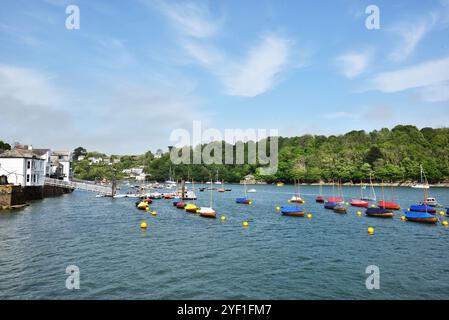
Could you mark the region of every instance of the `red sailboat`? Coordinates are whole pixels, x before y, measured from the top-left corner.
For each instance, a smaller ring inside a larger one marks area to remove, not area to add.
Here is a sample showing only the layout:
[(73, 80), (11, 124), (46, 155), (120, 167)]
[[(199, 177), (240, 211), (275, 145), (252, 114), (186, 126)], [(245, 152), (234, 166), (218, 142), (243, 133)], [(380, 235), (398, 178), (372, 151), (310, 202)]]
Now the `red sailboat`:
[(320, 180), (320, 191), (319, 196), (315, 197), (317, 198), (315, 199), (317, 203), (323, 203), (325, 202), (325, 198), (323, 197), (322, 190), (322, 180)]
[[(391, 210), (399, 210), (402, 208), (397, 203), (390, 201), (385, 201), (383, 200), (378, 202), (378, 208), (386, 209)], [(384, 194), (383, 180), (382, 183), (382, 194)]]

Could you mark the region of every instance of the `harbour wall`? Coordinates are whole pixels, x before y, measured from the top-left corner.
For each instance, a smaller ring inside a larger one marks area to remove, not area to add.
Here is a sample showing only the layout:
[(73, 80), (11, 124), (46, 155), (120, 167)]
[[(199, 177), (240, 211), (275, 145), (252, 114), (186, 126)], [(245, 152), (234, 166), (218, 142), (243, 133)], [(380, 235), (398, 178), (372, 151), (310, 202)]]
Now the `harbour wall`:
[(38, 186), (24, 187), (9, 184), (7, 185), (0, 185), (0, 209), (10, 209), (19, 208), (27, 205), (27, 201), (40, 200), (44, 198), (51, 197), (60, 196), (64, 194), (71, 193), (73, 190), (56, 186), (50, 186), (46, 185), (42, 186)]

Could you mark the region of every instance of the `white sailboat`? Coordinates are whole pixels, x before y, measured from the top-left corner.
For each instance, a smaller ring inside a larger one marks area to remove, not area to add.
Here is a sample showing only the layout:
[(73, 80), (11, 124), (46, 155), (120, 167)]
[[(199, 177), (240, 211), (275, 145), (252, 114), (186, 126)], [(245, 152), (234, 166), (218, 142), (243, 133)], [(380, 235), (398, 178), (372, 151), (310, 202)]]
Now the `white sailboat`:
[[(414, 185), (410, 187), (413, 187), (411, 188), (424, 189), (429, 189), (430, 187), (428, 183), (427, 184), (427, 179), (425, 178), (425, 174), (422, 165), (420, 165), (420, 183)], [(426, 183), (423, 182), (426, 181)]]
[[(201, 216), (207, 218), (216, 218), (216, 213), (214, 209), (212, 208), (213, 206), (213, 192), (211, 187), (210, 189), (210, 207), (201, 207), (198, 212), (200, 215)], [(212, 180), (211, 183), (213, 186)]]
[(215, 180), (214, 184), (219, 185), (223, 184), (221, 183), (223, 182), (219, 181), (218, 176), (218, 168), (216, 171), (216, 182)]
[(377, 201), (377, 197), (375, 191), (372, 181), (372, 178), (370, 173), (369, 177), (370, 183), (370, 191), (369, 195), (365, 195), (364, 192), (365, 189), (366, 191), (366, 185), (362, 185), (361, 188), (361, 200), (370, 201)]

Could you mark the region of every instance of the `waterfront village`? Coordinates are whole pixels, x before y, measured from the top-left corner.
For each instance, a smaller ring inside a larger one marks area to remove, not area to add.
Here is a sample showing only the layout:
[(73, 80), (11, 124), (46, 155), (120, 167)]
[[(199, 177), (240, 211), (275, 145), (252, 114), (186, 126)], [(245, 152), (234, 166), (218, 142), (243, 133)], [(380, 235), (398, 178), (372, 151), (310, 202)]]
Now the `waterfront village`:
[[(28, 201), (42, 199), (47, 197), (56, 196), (71, 192), (74, 188), (67, 187), (71, 181), (75, 180), (73, 173), (73, 163), (74, 157), (71, 151), (52, 150), (48, 148), (34, 148), (30, 145), (16, 143), (10, 150), (0, 150), (0, 209), (14, 209), (26, 206)], [(122, 174), (129, 178), (138, 181), (144, 181), (147, 176), (144, 172), (143, 166), (133, 168), (129, 168), (122, 170)], [(100, 163), (117, 164), (121, 159), (110, 159), (105, 157), (97, 156), (86, 157), (81, 155), (76, 160), (87, 160), (89, 165), (97, 165)], [(66, 182), (65, 186), (60, 183)]]

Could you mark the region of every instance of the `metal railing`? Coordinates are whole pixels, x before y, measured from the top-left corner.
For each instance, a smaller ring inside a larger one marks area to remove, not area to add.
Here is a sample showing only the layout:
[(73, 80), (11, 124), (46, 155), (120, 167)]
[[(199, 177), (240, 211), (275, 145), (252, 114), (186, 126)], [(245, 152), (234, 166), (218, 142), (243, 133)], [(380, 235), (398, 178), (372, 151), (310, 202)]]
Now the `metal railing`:
[(98, 194), (107, 195), (112, 195), (112, 188), (107, 186), (99, 185), (86, 181), (67, 181), (56, 179), (46, 177), (44, 181), (45, 185), (55, 186), (65, 188), (81, 190), (90, 192), (94, 192)]

